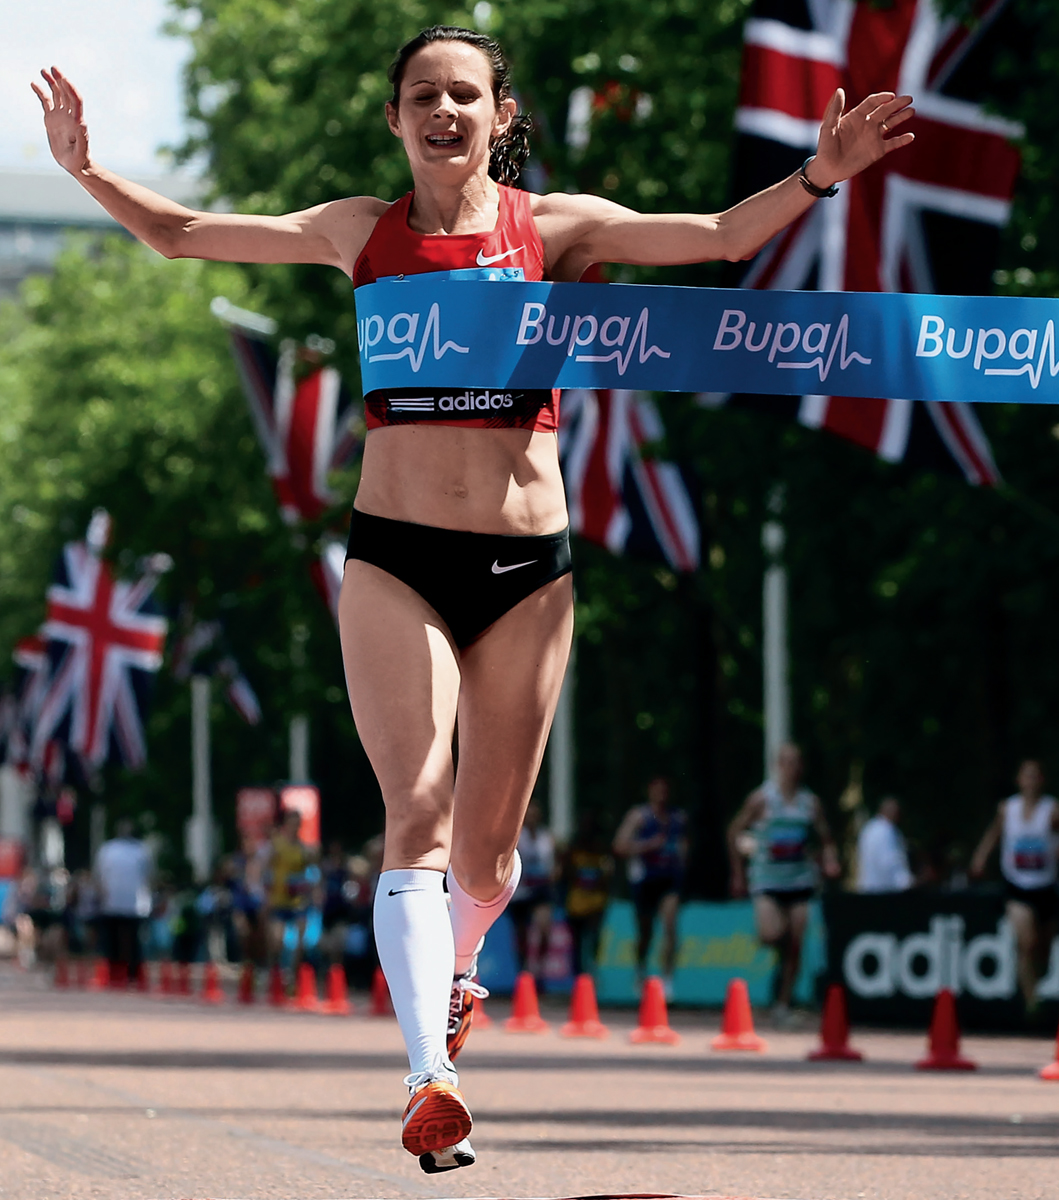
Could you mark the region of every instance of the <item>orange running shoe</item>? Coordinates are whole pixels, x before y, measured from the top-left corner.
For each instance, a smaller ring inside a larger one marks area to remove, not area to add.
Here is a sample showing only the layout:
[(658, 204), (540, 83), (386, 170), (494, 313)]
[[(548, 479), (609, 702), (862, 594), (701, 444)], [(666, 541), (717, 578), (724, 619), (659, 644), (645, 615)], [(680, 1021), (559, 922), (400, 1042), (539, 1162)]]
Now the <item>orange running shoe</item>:
[(477, 969), (477, 955), (467, 972), (453, 979), (450, 1001), (447, 1035), (447, 1052), (450, 1061), (454, 1062), (467, 1040), (472, 1026), (475, 999), (486, 999), (489, 995), (488, 990), (474, 979)]
[(408, 1152), (420, 1158), (428, 1153), (454, 1147), (468, 1138), (472, 1125), (471, 1115), (460, 1091), (445, 1073), (424, 1073), (408, 1076), (406, 1082), (412, 1092), (402, 1120), (402, 1144)]

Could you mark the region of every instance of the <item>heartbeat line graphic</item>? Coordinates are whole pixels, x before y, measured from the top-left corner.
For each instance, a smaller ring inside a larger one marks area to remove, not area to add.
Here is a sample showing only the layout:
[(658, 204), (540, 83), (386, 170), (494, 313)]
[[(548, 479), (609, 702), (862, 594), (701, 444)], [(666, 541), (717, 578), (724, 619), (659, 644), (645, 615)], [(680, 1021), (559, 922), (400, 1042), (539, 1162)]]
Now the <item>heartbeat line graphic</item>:
[(464, 354), (469, 353), (469, 349), (452, 341), (440, 342), (440, 317), (439, 304), (436, 302), (431, 305), (418, 350), (408, 346), (397, 352), (371, 355), (368, 359), (369, 363), (397, 360), (406, 357), (410, 360), (412, 371), (419, 372), (427, 346), (432, 334), (434, 360), (440, 360), (449, 349)]
[(1037, 365), (1028, 362), (1018, 368), (986, 368), (983, 374), (1001, 376), (1018, 376), (1024, 374), (1030, 375), (1029, 381), (1034, 391), (1038, 388), (1043, 372), (1046, 356), (1048, 360), (1050, 376), (1054, 377), (1059, 371), (1059, 363), (1056, 356), (1054, 324), (1050, 319), (1046, 326)]
[(844, 314), (839, 322), (826, 363), (821, 355), (807, 362), (780, 362), (775, 365), (781, 369), (818, 369), (820, 382), (826, 381), (836, 356), (839, 355), (840, 370), (845, 370), (851, 362), (855, 361), (865, 365), (870, 365), (872, 360), (852, 351), (847, 352), (848, 328), (849, 321), (848, 314)]
[(672, 356), (655, 345), (647, 345), (647, 332), (649, 316), (648, 308), (644, 307), (637, 322), (627, 351), (623, 354), (621, 350), (617, 349), (606, 355), (577, 355), (575, 361), (603, 363), (616, 360), (618, 375), (624, 375), (634, 351), (638, 349), (638, 360), (641, 365), (654, 355), (667, 359)]

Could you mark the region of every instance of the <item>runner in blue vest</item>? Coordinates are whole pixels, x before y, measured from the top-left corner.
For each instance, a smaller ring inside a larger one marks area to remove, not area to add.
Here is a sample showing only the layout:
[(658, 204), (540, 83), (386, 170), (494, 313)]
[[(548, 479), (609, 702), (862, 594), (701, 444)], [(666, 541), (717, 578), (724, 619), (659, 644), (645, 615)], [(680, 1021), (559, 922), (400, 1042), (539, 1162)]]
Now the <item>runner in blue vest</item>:
[(761, 943), (778, 949), (779, 959), (773, 1016), (778, 1027), (789, 1023), (791, 999), (800, 964), (801, 948), (808, 919), (809, 903), (818, 888), (818, 868), (810, 847), (814, 837), (821, 847), (821, 867), (826, 877), (835, 879), (841, 872), (836, 850), (819, 798), (800, 785), (803, 769), (802, 753), (797, 745), (785, 744), (776, 753), (773, 776), (750, 794), (729, 828), (732, 895), (746, 896), (748, 889), (743, 857), (750, 857), (749, 891), (753, 899), (755, 921)]
[(687, 817), (683, 811), (670, 809), (670, 782), (665, 776), (656, 776), (647, 786), (647, 803), (633, 808), (626, 815), (614, 839), (613, 846), (615, 854), (628, 858), (627, 872), (638, 925), (637, 968), (641, 981), (644, 974), (656, 917), (661, 916), (663, 929), (662, 968), (667, 997), (671, 998), (676, 954), (676, 926), (687, 855)]

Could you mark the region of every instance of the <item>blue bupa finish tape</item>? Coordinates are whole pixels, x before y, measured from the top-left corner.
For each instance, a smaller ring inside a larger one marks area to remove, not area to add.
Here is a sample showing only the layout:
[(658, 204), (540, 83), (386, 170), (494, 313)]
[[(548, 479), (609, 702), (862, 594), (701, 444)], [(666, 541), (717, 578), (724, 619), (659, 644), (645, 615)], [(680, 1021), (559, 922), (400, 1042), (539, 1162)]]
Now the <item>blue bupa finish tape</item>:
[(1059, 403), (1059, 358), (1054, 337), (1059, 301), (1039, 298), (969, 297), (879, 293), (773, 291), (606, 284), (526, 283), (514, 273), (492, 272), (490, 278), (451, 278), (442, 273), (397, 278), (363, 286), (354, 293), (364, 392), (414, 388), (626, 388), (663, 391), (834, 395), (947, 401)]

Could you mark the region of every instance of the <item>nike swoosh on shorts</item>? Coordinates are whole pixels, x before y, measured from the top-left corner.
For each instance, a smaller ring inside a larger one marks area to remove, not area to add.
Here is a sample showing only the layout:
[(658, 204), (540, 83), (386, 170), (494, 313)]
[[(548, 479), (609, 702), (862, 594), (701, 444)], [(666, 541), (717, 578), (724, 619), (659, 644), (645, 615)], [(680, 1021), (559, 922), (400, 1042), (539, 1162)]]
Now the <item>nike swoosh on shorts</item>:
[(508, 565), (501, 567), (496, 559), (491, 569), (493, 574), (498, 575), (504, 573), (530, 565), (539, 560), (530, 560), (526, 562), (516, 564)]
[(491, 256), (484, 255), (481, 249), (477, 252), (476, 261), (477, 265), (482, 266), (488, 266), (525, 249), (524, 245), (511, 250), (505, 251), (497, 255)]

